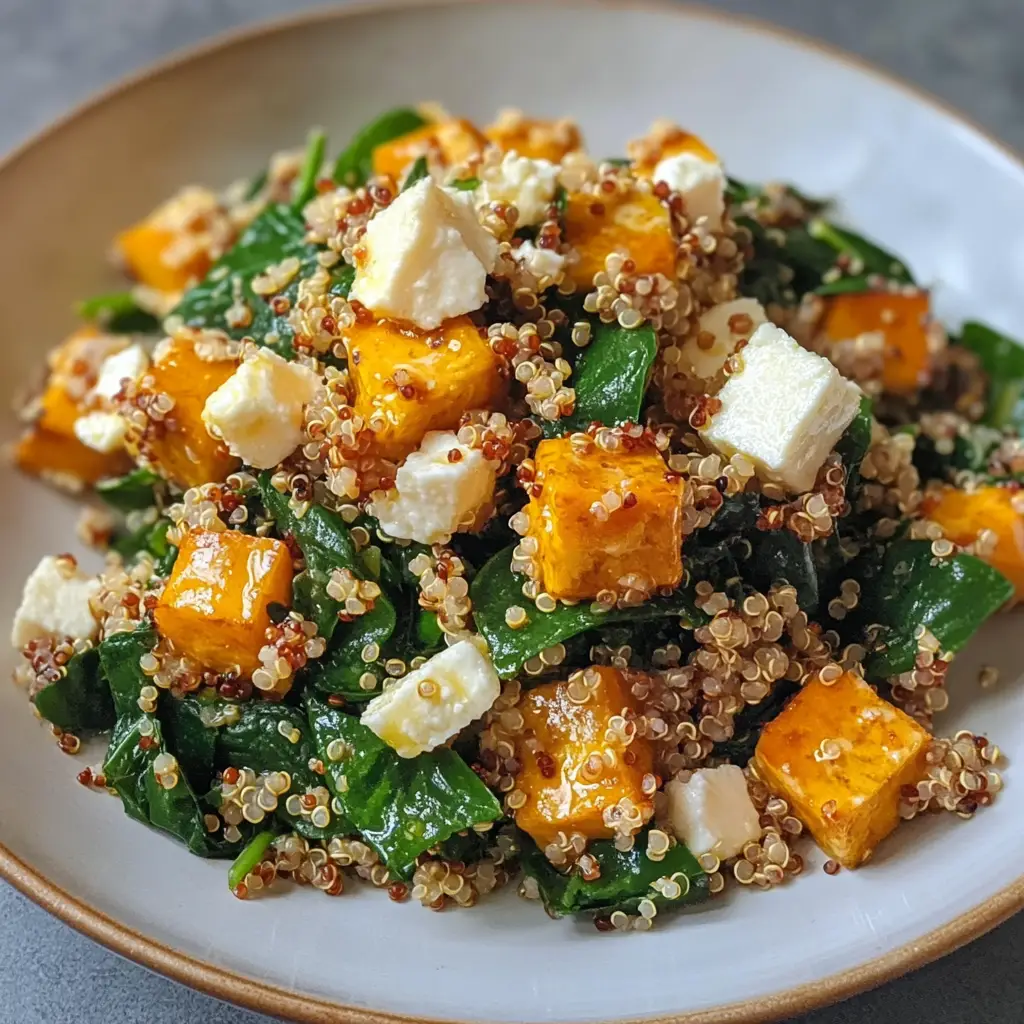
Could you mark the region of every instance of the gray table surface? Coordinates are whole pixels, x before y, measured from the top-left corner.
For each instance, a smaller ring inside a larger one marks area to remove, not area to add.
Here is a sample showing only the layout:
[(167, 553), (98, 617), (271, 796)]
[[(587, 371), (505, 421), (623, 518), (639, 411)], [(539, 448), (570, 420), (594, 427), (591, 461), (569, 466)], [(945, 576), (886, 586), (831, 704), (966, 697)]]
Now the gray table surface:
[[(8, 149), (95, 90), (173, 50), (227, 28), (311, 5), (293, 0), (0, 0), (0, 152)], [(853, 50), (938, 95), (1017, 148), (1024, 150), (1024, 65), (1019, 56), (1024, 35), (1024, 0), (712, 0), (711, 7), (754, 14)], [(71, 1021), (93, 1024), (257, 1024), (271, 1019), (228, 1006), (169, 982), (115, 956), (44, 913), (7, 886), (0, 883), (0, 1023), (37, 1024)], [(875, 1020), (956, 1024), (1024, 1021), (1024, 989), (1019, 968), (1024, 952), (1023, 914), (960, 952), (879, 990), (802, 1018), (801, 1024), (859, 1024)]]

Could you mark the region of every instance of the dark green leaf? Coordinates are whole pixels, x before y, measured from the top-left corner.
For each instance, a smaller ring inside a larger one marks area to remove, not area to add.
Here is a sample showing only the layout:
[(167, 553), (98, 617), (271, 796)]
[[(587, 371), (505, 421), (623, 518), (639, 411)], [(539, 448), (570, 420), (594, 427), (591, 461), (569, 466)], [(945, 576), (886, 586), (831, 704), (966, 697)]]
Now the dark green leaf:
[(470, 178), (461, 179), (450, 183), (449, 187), (453, 188), (460, 191), (473, 191), (479, 187), (480, 183), (480, 179), (476, 177), (468, 177)]
[(167, 693), (161, 695), (158, 707), (158, 715), (168, 747), (174, 753), (195, 792), (208, 792), (213, 779), (219, 728), (205, 724), (202, 715), (203, 708), (226, 707), (229, 702), (212, 699), (201, 699), (193, 696), (179, 697)]
[(858, 274), (879, 275), (886, 279), (912, 285), (915, 281), (904, 263), (893, 254), (854, 232), (842, 228), (824, 219), (818, 218), (811, 221), (808, 230), (813, 238), (825, 243), (838, 255), (845, 255), (862, 264), (855, 269)]
[(401, 190), (404, 191), (408, 189), (419, 181), (429, 177), (430, 173), (429, 164), (426, 156), (419, 156), (414, 162), (405, 177), (402, 183)]
[(764, 593), (776, 582), (786, 582), (797, 589), (799, 607), (810, 615), (819, 608), (820, 598), (817, 572), (811, 544), (802, 542), (788, 529), (771, 531), (759, 531), (752, 539), (754, 554), (752, 569), (755, 583)]
[(714, 745), (713, 756), (727, 758), (730, 763), (745, 766), (752, 757), (762, 729), (767, 722), (776, 717), (788, 701), (800, 689), (797, 685), (787, 680), (781, 680), (775, 684), (769, 696), (757, 704), (746, 706), (734, 719), (734, 734), (730, 739)]
[(130, 563), (144, 552), (152, 555), (155, 563), (155, 570), (158, 575), (165, 576), (170, 572), (177, 557), (177, 548), (168, 542), (167, 533), (172, 524), (169, 519), (160, 517), (154, 522), (145, 524), (133, 532), (116, 537), (111, 544), (111, 548), (123, 557), (125, 561)]
[(648, 325), (626, 330), (617, 324), (600, 323), (595, 328), (592, 340), (579, 356), (570, 381), (577, 395), (574, 413), (553, 423), (544, 422), (545, 433), (549, 436), (584, 430), (594, 421), (608, 427), (639, 422), (650, 372), (658, 351), (656, 332)]
[(108, 683), (118, 717), (134, 716), (138, 709), (138, 701), (142, 687), (148, 684), (148, 678), (143, 674), (139, 660), (155, 646), (158, 637), (152, 627), (140, 626), (132, 632), (122, 632), (111, 635), (99, 643), (98, 650), (103, 673)]
[[(326, 779), (350, 821), (394, 873), (409, 878), (418, 855), (458, 833), (500, 817), (502, 811), (496, 799), (466, 763), (454, 751), (444, 747), (407, 759), (401, 757), (354, 717), (310, 697), (307, 706), (320, 757), (327, 768)], [(329, 758), (327, 748), (335, 739), (344, 742), (346, 754), (340, 761)]]
[[(251, 279), (287, 257), (297, 257), (301, 268), (281, 294), (294, 303), (300, 282), (317, 268), (318, 248), (305, 242), (305, 226), (301, 214), (288, 205), (274, 204), (266, 207), (242, 233), (235, 245), (214, 266), (203, 281), (187, 291), (173, 313), (190, 326), (218, 328), (236, 339), (248, 335), (287, 358), (294, 356), (292, 344), (294, 333), (286, 314), (275, 314), (266, 299), (252, 292)], [(244, 328), (230, 327), (225, 320), (225, 313), (234, 303), (234, 282), (241, 281), (242, 297), (252, 312), (252, 322)], [(332, 273), (331, 294), (347, 295), (355, 272), (348, 264), (340, 263)]]
[(303, 164), (295, 184), (293, 207), (299, 212), (317, 194), (317, 182), (323, 166), (326, 148), (327, 137), (322, 129), (313, 129), (309, 136)]
[(912, 670), (918, 651), (915, 630), (924, 626), (937, 638), (943, 651), (954, 652), (960, 650), (985, 621), (1012, 597), (1015, 588), (1003, 575), (974, 556), (959, 554), (951, 558), (935, 559), (928, 541), (898, 540), (890, 544), (882, 558), (869, 557), (862, 562), (856, 575), (862, 582), (861, 613), (863, 623), (877, 623), (885, 627), (878, 646), (865, 662), (870, 678), (881, 679)]
[(870, 446), (873, 429), (873, 401), (865, 396), (861, 400), (857, 415), (836, 444), (835, 449), (842, 459), (847, 475), (846, 480), (847, 496), (851, 501), (858, 488), (860, 480), (860, 465)]
[(820, 285), (815, 289), (815, 294), (822, 297), (826, 297), (847, 294), (856, 294), (871, 290), (875, 286), (872, 275), (861, 274), (846, 276), (841, 276)]
[[(632, 849), (627, 852), (618, 851), (611, 840), (599, 840), (588, 845), (587, 851), (598, 862), (600, 877), (588, 883), (576, 870), (567, 876), (558, 871), (529, 839), (522, 837), (521, 863), (525, 872), (537, 881), (545, 907), (554, 917), (583, 913), (607, 916), (616, 911), (635, 914), (641, 900), (650, 899), (660, 912), (702, 902), (709, 897), (709, 878), (685, 846), (679, 843), (672, 846), (662, 861), (652, 861), (646, 854), (648, 832), (643, 832), (637, 837)], [(684, 892), (676, 899), (669, 900), (651, 884), (663, 877), (674, 878)]]
[(988, 397), (985, 422), (995, 428), (1011, 427), (1019, 432), (1024, 430), (1024, 349), (1013, 339), (979, 322), (967, 322), (963, 326), (958, 343), (976, 354), (989, 379)]
[(152, 507), (157, 499), (156, 495), (157, 489), (162, 483), (162, 477), (147, 468), (138, 468), (123, 476), (102, 480), (97, 483), (95, 489), (97, 494), (108, 504), (115, 509), (122, 512), (139, 511)]
[[(635, 622), (673, 617), (684, 620), (688, 628), (705, 621), (688, 592), (681, 590), (666, 598), (657, 598), (636, 607), (600, 612), (591, 610), (591, 603), (585, 601), (573, 606), (561, 604), (552, 612), (542, 613), (521, 593), (525, 578), (511, 571), (511, 548), (496, 554), (480, 571), (470, 587), (476, 625), (488, 641), (494, 667), (502, 678), (512, 678), (517, 674), (525, 661), (551, 646), (592, 628), (626, 622)], [(508, 608), (517, 605), (526, 609), (528, 624), (514, 630), (506, 624), (505, 614)]]
[(96, 322), (106, 330), (116, 334), (154, 334), (160, 330), (160, 320), (139, 306), (132, 292), (126, 291), (95, 296), (76, 304), (76, 314), (84, 320)]
[(230, 867), (228, 874), (228, 887), (233, 892), (259, 864), (276, 837), (277, 833), (272, 830), (266, 830), (258, 833), (250, 840), (238, 855)]
[(109, 687), (101, 672), (99, 652), (95, 647), (73, 656), (64, 667), (62, 678), (45, 686), (34, 695), (33, 702), (42, 717), (59, 728), (81, 734), (108, 730), (115, 724), (115, 711)]
[[(369, 664), (363, 660), (362, 653), (367, 644), (376, 643), (383, 649), (394, 633), (397, 622), (396, 613), (389, 600), (376, 602), (373, 609), (340, 627), (329, 651), (310, 667), (310, 677), (318, 690), (343, 696), (350, 701), (368, 700), (379, 693), (386, 675), (380, 659)], [(369, 670), (378, 677), (378, 684), (369, 690), (360, 686), (360, 677)]]
[(268, 170), (264, 169), (257, 174), (250, 182), (244, 193), (243, 198), (246, 201), (251, 201), (257, 198), (263, 190), (267, 183), (269, 176)]
[(340, 184), (353, 188), (365, 183), (372, 174), (372, 154), (376, 147), (424, 126), (428, 122), (412, 108), (397, 108), (382, 115), (359, 131), (347, 147), (339, 156), (334, 167), (333, 178)]

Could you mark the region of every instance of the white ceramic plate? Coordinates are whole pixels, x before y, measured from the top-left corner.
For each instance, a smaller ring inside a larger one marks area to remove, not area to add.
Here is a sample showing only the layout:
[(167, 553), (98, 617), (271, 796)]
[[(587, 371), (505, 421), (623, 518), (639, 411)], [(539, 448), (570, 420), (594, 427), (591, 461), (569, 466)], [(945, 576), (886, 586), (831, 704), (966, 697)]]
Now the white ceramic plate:
[[(0, 273), (5, 295), (3, 388), (8, 399), (72, 323), (71, 302), (108, 284), (101, 258), (112, 234), (183, 182), (224, 183), (259, 166), (268, 152), (301, 139), (308, 124), (322, 123), (339, 143), (368, 118), (389, 106), (431, 97), (479, 121), (511, 103), (540, 115), (574, 114), (596, 153), (615, 154), (655, 116), (670, 116), (708, 139), (739, 177), (791, 179), (813, 193), (838, 194), (851, 221), (905, 255), (922, 280), (936, 283), (942, 313), (979, 315), (1009, 330), (1024, 326), (1024, 170), (1015, 159), (951, 114), (867, 69), (749, 24), (672, 7), (455, 3), (338, 11), (236, 36), (140, 78), (88, 106), (13, 156), (0, 171)], [(382, 1019), (380, 1015), (512, 1021), (590, 1020), (648, 1016), (723, 1021), (779, 1016), (868, 986), (947, 950), (1000, 921), (1024, 901), (1020, 869), (1024, 787), (1010, 768), (1005, 793), (971, 824), (937, 819), (903, 828), (867, 869), (831, 878), (814, 868), (783, 890), (741, 893), (631, 937), (599, 935), (592, 927), (556, 922), (510, 893), (471, 911), (438, 915), (359, 889), (334, 901), (307, 890), (251, 903), (238, 903), (227, 892), (224, 865), (194, 859), (173, 843), (127, 820), (117, 801), (83, 790), (73, 779), (81, 765), (58, 752), (14, 688), (0, 688), (4, 740), (0, 745), (0, 870), (28, 893), (90, 935), (181, 980), (269, 1012), (309, 1019)], [(1004, 619), (977, 641), (960, 666), (956, 700), (943, 725), (987, 732), (1012, 755), (1024, 750), (1024, 693), (1014, 680), (1016, 623)], [(69, 502), (2, 470), (3, 587), (0, 621), (9, 621), (22, 579), (42, 553), (72, 547), (74, 512)], [(972, 680), (981, 660), (1003, 665), (1004, 683), (983, 693)]]

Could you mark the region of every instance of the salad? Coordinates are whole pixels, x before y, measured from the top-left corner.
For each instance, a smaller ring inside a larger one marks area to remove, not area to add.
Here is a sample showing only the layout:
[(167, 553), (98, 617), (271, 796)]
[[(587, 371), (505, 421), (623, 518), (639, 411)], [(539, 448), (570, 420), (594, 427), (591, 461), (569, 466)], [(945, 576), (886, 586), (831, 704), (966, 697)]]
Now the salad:
[(470, 905), (509, 881), (555, 916), (588, 914), (600, 930), (635, 930), (735, 884), (769, 889), (800, 875), (815, 841), (829, 873), (861, 866), (901, 821), (932, 811), (970, 817), (1000, 790), (999, 749), (983, 735), (941, 732), (948, 665), (985, 620), (1023, 593), (1024, 349), (980, 322), (950, 332), (931, 316), (929, 292), (896, 256), (833, 221), (827, 204), (786, 185), (753, 185), (728, 177), (715, 151), (679, 126), (660, 122), (614, 159), (589, 156), (576, 125), (506, 112), (484, 130), (434, 107), (392, 110), (365, 127), (331, 160), (323, 132), (222, 193), (190, 186), (117, 236), (113, 251), (133, 285), (79, 304), (80, 327), (55, 349), (13, 457), (23, 471), (86, 496), (79, 537), (106, 554), (101, 572), (89, 575), (69, 553), (45, 556), (28, 579), (13, 628), (18, 681), (67, 754), (101, 734), (107, 753), (77, 777), (199, 856), (228, 859), (230, 891), (248, 899), (287, 879), (337, 896), (356, 878), (434, 909)]

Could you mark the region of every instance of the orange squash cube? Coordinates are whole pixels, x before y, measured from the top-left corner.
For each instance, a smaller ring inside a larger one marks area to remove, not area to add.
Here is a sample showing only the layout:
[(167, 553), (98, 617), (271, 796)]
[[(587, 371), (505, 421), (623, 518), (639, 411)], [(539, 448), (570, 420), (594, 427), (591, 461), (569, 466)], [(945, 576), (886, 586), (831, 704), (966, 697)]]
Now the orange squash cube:
[(266, 632), (271, 623), (267, 607), (272, 603), (291, 606), (293, 566), (287, 546), (279, 540), (247, 535), (239, 532), (193, 529), (184, 537), (172, 571), (153, 614), (159, 633), (204, 666), (221, 673), (236, 672), (247, 676), (260, 666), (259, 652), (266, 642)]
[(131, 275), (146, 286), (165, 292), (179, 292), (203, 277), (211, 267), (214, 257), (226, 248), (232, 238), (220, 236), (231, 230), (215, 194), (206, 189), (193, 187), (185, 189), (160, 206), (142, 221), (121, 232), (115, 240), (115, 251)]
[(527, 796), (525, 804), (516, 811), (516, 823), (543, 848), (555, 840), (558, 832), (579, 832), (589, 840), (613, 837), (615, 828), (606, 822), (604, 813), (626, 799), (637, 807), (645, 821), (653, 814), (653, 794), (644, 792), (644, 777), (652, 772), (653, 756), (649, 741), (637, 738), (627, 745), (616, 738), (617, 730), (608, 731), (614, 717), (636, 712), (636, 702), (622, 673), (609, 666), (594, 666), (575, 674), (569, 681), (544, 684), (525, 693), (517, 706), (525, 722), (516, 744), (516, 758), (520, 765), (515, 787)]
[(647, 136), (642, 139), (632, 141), (626, 149), (633, 160), (633, 172), (637, 177), (651, 179), (657, 165), (661, 160), (684, 153), (688, 153), (710, 163), (719, 163), (719, 157), (701, 138), (673, 124), (661, 123), (655, 125)]
[(241, 464), (232, 456), (224, 444), (210, 435), (202, 419), (202, 412), (207, 398), (233, 374), (237, 366), (235, 359), (208, 361), (197, 356), (193, 343), (185, 337), (177, 337), (165, 345), (150, 370), (139, 383), (139, 392), (144, 395), (164, 394), (173, 399), (173, 407), (164, 420), (138, 438), (129, 433), (129, 446), (134, 446), (140, 456), (158, 472), (176, 484), (186, 488), (213, 481), (221, 482)]
[(928, 324), (929, 310), (929, 295), (925, 290), (907, 294), (882, 291), (869, 291), (834, 296), (827, 299), (823, 327), (826, 338), (833, 343), (856, 338), (865, 333), (880, 332), (884, 337), (882, 383), (885, 390), (897, 394), (912, 394), (927, 383), (931, 365)]
[(385, 458), (400, 459), (416, 448), (426, 431), (455, 429), (466, 410), (492, 408), (503, 390), (498, 360), (485, 336), (467, 316), (448, 320), (435, 331), (425, 332), (403, 323), (387, 320), (356, 324), (343, 332), (355, 394), (354, 408), (375, 431), (375, 450)]
[(926, 494), (922, 507), (925, 516), (939, 524), (948, 540), (965, 547), (974, 543), (983, 529), (992, 530), (998, 539), (993, 550), (979, 554), (981, 558), (1008, 578), (1016, 586), (1015, 602), (1024, 598), (1024, 493), (1016, 488), (988, 486), (969, 492), (951, 487)]
[(610, 195), (597, 195), (586, 193), (572, 193), (568, 196), (564, 218), (564, 239), (579, 252), (579, 261), (569, 266), (566, 272), (578, 292), (592, 289), (594, 276), (605, 269), (605, 258), (614, 251), (633, 259), (638, 274), (662, 274), (674, 281), (676, 272), (677, 246), (672, 234), (670, 216), (666, 207), (651, 193), (632, 189)]
[(775, 719), (764, 726), (755, 751), (756, 770), (771, 792), (787, 800), (794, 814), (803, 822), (823, 850), (845, 867), (854, 868), (868, 859), (878, 843), (899, 823), (900, 788), (924, 778), (931, 735), (901, 710), (879, 697), (867, 683), (852, 673), (846, 673), (831, 685), (816, 679), (807, 684)]
[[(658, 587), (676, 587), (682, 578), (682, 512), (684, 481), (669, 471), (661, 455), (652, 447), (607, 452), (595, 444), (585, 451), (577, 450), (569, 438), (542, 440), (535, 453), (535, 483), (541, 490), (528, 504), (529, 536), (535, 539), (543, 589), (555, 598), (574, 600), (592, 599), (606, 589), (620, 596), (631, 590), (650, 591)], [(593, 510), (595, 504), (609, 505), (608, 492), (616, 496), (619, 504), (613, 511)]]
[(371, 155), (374, 175), (387, 175), (397, 182), (401, 180), (403, 173), (419, 157), (426, 156), (431, 165), (443, 168), (466, 163), (478, 157), (487, 144), (487, 140), (471, 122), (463, 119), (450, 119), (429, 124), (377, 146)]
[(558, 163), (569, 153), (581, 149), (583, 144), (579, 130), (575, 123), (567, 119), (554, 121), (529, 118), (516, 110), (502, 111), (496, 121), (483, 130), (486, 138), (505, 152), (514, 151), (521, 156)]
[(106, 453), (98, 452), (81, 443), (74, 433), (74, 423), (85, 411), (86, 396), (95, 383), (100, 366), (104, 359), (123, 348), (127, 342), (124, 338), (100, 333), (92, 327), (82, 327), (49, 355), (50, 376), (40, 401), (38, 417), (17, 443), (14, 455), (16, 464), (25, 472), (46, 478), (62, 486), (76, 489), (83, 484), (93, 484), (104, 477), (118, 475), (129, 469), (130, 461), (124, 452)]

